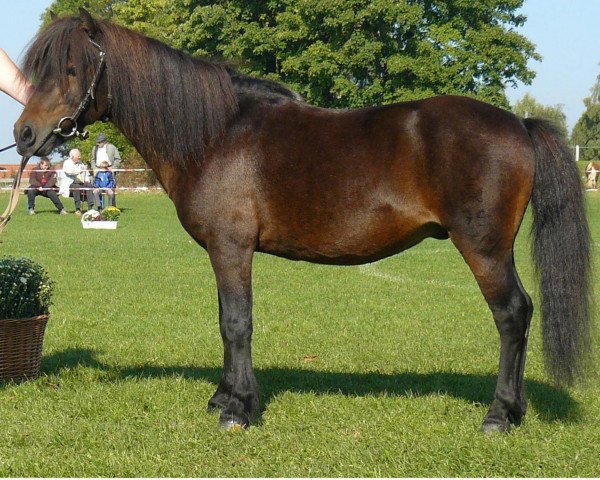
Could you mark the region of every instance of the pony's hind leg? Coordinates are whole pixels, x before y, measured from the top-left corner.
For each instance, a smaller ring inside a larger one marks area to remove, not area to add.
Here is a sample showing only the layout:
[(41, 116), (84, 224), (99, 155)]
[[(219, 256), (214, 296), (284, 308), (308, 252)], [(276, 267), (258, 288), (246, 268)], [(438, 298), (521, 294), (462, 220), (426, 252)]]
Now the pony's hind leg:
[(510, 251), (482, 253), (465, 247), (464, 242), (452, 238), (474, 274), (481, 290), (492, 312), (495, 323), (500, 336), (500, 358), (497, 384), (493, 401), (483, 421), (482, 430), (487, 433), (496, 431), (507, 432), (511, 425), (519, 425), (527, 409), (524, 388), (524, 371), (529, 327), (533, 310), (532, 302), (522, 285), (514, 265), (512, 249)]

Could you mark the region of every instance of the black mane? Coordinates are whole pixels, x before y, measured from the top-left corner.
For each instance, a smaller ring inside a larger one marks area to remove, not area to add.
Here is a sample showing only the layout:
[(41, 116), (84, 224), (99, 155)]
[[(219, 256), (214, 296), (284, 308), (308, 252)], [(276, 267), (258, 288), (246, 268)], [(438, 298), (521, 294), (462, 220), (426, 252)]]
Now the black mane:
[(241, 96), (252, 97), (258, 99), (263, 99), (271, 103), (281, 103), (292, 100), (302, 102), (304, 101), (300, 95), (287, 87), (274, 81), (247, 76), (240, 73), (230, 68), (228, 71), (239, 100)]

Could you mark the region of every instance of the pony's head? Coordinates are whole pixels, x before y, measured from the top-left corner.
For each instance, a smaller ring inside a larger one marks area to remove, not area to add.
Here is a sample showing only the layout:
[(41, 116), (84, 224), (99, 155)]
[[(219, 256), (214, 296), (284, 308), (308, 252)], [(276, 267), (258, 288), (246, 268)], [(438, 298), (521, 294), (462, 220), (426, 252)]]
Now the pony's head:
[(22, 156), (46, 155), (63, 142), (83, 132), (83, 127), (100, 119), (107, 114), (109, 108), (108, 83), (108, 76), (105, 70), (102, 48), (102, 24), (94, 20), (86, 10), (80, 8), (80, 15), (76, 17), (56, 18), (34, 39), (25, 56), (24, 71), (34, 84), (35, 89), (22, 114), (15, 124), (14, 131), (18, 151)]

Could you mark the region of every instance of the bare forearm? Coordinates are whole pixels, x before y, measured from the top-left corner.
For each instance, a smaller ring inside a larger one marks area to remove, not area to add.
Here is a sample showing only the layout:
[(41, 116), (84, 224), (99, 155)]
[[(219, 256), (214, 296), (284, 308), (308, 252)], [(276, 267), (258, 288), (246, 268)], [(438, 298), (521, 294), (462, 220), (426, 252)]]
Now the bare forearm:
[(22, 104), (25, 105), (31, 95), (33, 88), (31, 84), (5, 52), (5, 51), (0, 48), (0, 89)]

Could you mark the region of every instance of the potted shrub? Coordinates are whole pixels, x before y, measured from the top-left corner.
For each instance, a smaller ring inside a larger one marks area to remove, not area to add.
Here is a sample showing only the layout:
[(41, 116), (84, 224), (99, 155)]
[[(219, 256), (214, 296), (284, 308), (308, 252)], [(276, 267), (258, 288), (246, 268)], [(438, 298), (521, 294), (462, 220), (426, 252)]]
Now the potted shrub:
[(37, 377), (39, 372), (45, 327), (49, 317), (49, 310), (52, 300), (53, 283), (42, 266), (27, 258), (0, 257), (0, 333), (0, 379), (22, 380)]
[(81, 221), (84, 229), (116, 229), (121, 212), (117, 207), (111, 207), (113, 206), (105, 208), (101, 213), (95, 210), (88, 210), (82, 217)]

